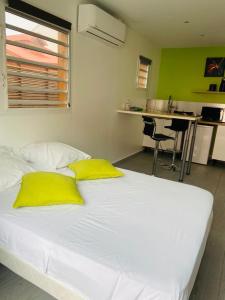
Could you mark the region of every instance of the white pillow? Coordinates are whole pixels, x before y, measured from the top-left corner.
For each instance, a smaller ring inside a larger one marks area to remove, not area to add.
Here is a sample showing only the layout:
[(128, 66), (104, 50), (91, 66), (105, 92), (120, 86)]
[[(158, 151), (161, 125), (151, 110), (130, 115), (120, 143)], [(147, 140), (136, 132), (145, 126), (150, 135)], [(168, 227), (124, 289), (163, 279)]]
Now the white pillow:
[(26, 173), (33, 172), (34, 170), (29, 164), (9, 151), (9, 153), (5, 152), (0, 149), (0, 191), (2, 191), (20, 182), (22, 178), (22, 176)]
[(39, 143), (33, 143), (25, 146), (20, 149), (19, 152), (22, 158), (27, 161), (31, 163), (36, 169), (49, 170), (53, 170), (66, 167), (70, 162), (86, 159), (90, 159), (91, 156), (71, 146), (62, 143), (56, 142), (41, 142)]
[(0, 145), (0, 155), (4, 153), (8, 154), (9, 155), (13, 155), (14, 153), (13, 148), (8, 146), (2, 145)]

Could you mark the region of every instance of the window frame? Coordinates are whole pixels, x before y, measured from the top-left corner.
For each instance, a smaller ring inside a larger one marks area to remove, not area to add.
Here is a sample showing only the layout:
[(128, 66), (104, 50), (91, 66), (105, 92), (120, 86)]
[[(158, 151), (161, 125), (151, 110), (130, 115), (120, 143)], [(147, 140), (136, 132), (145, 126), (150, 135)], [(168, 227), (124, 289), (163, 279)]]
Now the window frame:
[[(150, 76), (152, 63), (152, 60), (146, 57), (147, 56), (139, 55), (137, 60), (137, 64), (136, 79), (136, 88), (140, 90), (147, 91), (149, 87)], [(146, 58), (144, 59), (149, 60), (147, 76), (147, 80), (146, 87), (140, 87), (139, 84), (139, 80), (140, 74), (139, 76), (140, 71), (141, 59), (141, 57)]]
[[(2, 54), (0, 57), (0, 74), (0, 112), (19, 111), (29, 111), (29, 112), (33, 110), (38, 111), (38, 110), (45, 111), (66, 111), (70, 110), (72, 106), (71, 95), (71, 49), (72, 31), (68, 29), (59, 26), (38, 18), (29, 14), (19, 11), (8, 6), (5, 0), (0, 2), (0, 50)], [(57, 107), (52, 106), (46, 107), (37, 107), (33, 106), (29, 107), (9, 107), (8, 87), (7, 78), (8, 80), (7, 73), (7, 65), (6, 42), (6, 20), (5, 16), (6, 12), (12, 13), (21, 17), (38, 23), (44, 26), (67, 33), (68, 39), (68, 57), (67, 78), (68, 82), (67, 83), (67, 104), (63, 107)]]
[(0, 55), (0, 101), (0, 111), (4, 111), (8, 109), (8, 94), (7, 77), (6, 58), (6, 52), (5, 43), (6, 39), (5, 34), (5, 9), (6, 5), (7, 4), (2, 1), (0, 1), (0, 53), (2, 53), (2, 55)]

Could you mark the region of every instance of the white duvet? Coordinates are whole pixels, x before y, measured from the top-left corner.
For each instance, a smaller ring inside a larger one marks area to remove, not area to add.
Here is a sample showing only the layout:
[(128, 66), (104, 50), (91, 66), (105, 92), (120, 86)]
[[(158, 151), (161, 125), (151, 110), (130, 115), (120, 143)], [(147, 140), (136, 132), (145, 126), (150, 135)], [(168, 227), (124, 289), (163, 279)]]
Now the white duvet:
[(126, 175), (122, 178), (78, 182), (79, 189), (86, 202), (84, 206), (69, 205), (48, 207), (13, 209), (12, 205), (19, 189), (19, 185), (0, 194), (0, 245), (22, 259), (30, 263), (39, 270), (60, 281), (80, 295), (85, 299), (100, 300), (183, 300), (188, 299), (198, 268), (207, 237), (212, 214), (213, 199), (211, 194), (199, 188), (129, 171), (123, 170)]

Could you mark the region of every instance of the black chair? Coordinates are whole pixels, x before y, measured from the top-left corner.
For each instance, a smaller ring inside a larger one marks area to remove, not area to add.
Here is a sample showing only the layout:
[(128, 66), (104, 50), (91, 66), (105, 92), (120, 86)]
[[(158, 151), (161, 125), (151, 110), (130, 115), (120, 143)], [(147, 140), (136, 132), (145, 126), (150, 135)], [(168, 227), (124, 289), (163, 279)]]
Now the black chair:
[[(172, 122), (170, 126), (165, 126), (165, 128), (169, 129), (175, 132), (174, 145), (172, 152), (173, 152), (172, 161), (170, 168), (171, 169), (175, 171), (177, 168), (176, 164), (175, 163), (177, 150), (177, 146), (179, 134), (180, 133), (182, 132), (184, 136), (184, 134), (188, 128), (188, 123), (190, 122), (186, 120), (176, 119), (172, 119)], [(174, 111), (174, 113), (188, 115), (193, 115), (193, 112), (186, 112)]]
[(155, 175), (156, 175), (156, 169), (159, 146), (159, 143), (162, 141), (170, 140), (174, 140), (174, 138), (163, 134), (157, 133), (156, 132), (156, 123), (154, 119), (149, 117), (143, 116), (144, 126), (143, 134), (147, 135), (155, 141), (154, 157), (153, 161), (152, 174)]

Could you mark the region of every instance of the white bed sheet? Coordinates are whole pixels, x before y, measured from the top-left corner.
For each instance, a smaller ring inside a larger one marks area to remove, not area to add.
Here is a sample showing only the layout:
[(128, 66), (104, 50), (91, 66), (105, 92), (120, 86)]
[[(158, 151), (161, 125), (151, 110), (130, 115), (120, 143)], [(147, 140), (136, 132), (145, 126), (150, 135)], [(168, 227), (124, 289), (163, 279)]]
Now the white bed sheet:
[[(79, 182), (79, 188), (86, 202), (85, 206), (74, 206), (70, 205), (32, 208), (13, 209), (12, 204), (20, 187), (18, 185), (0, 194), (0, 245), (17, 256), (33, 265), (37, 269), (62, 282), (69, 288), (82, 295), (84, 299), (103, 300), (109, 299), (118, 300), (184, 300), (188, 299), (204, 249), (212, 214), (213, 197), (209, 192), (195, 187), (161, 179), (134, 172), (123, 170), (127, 176), (120, 178)], [(62, 171), (69, 175), (69, 170)]]

